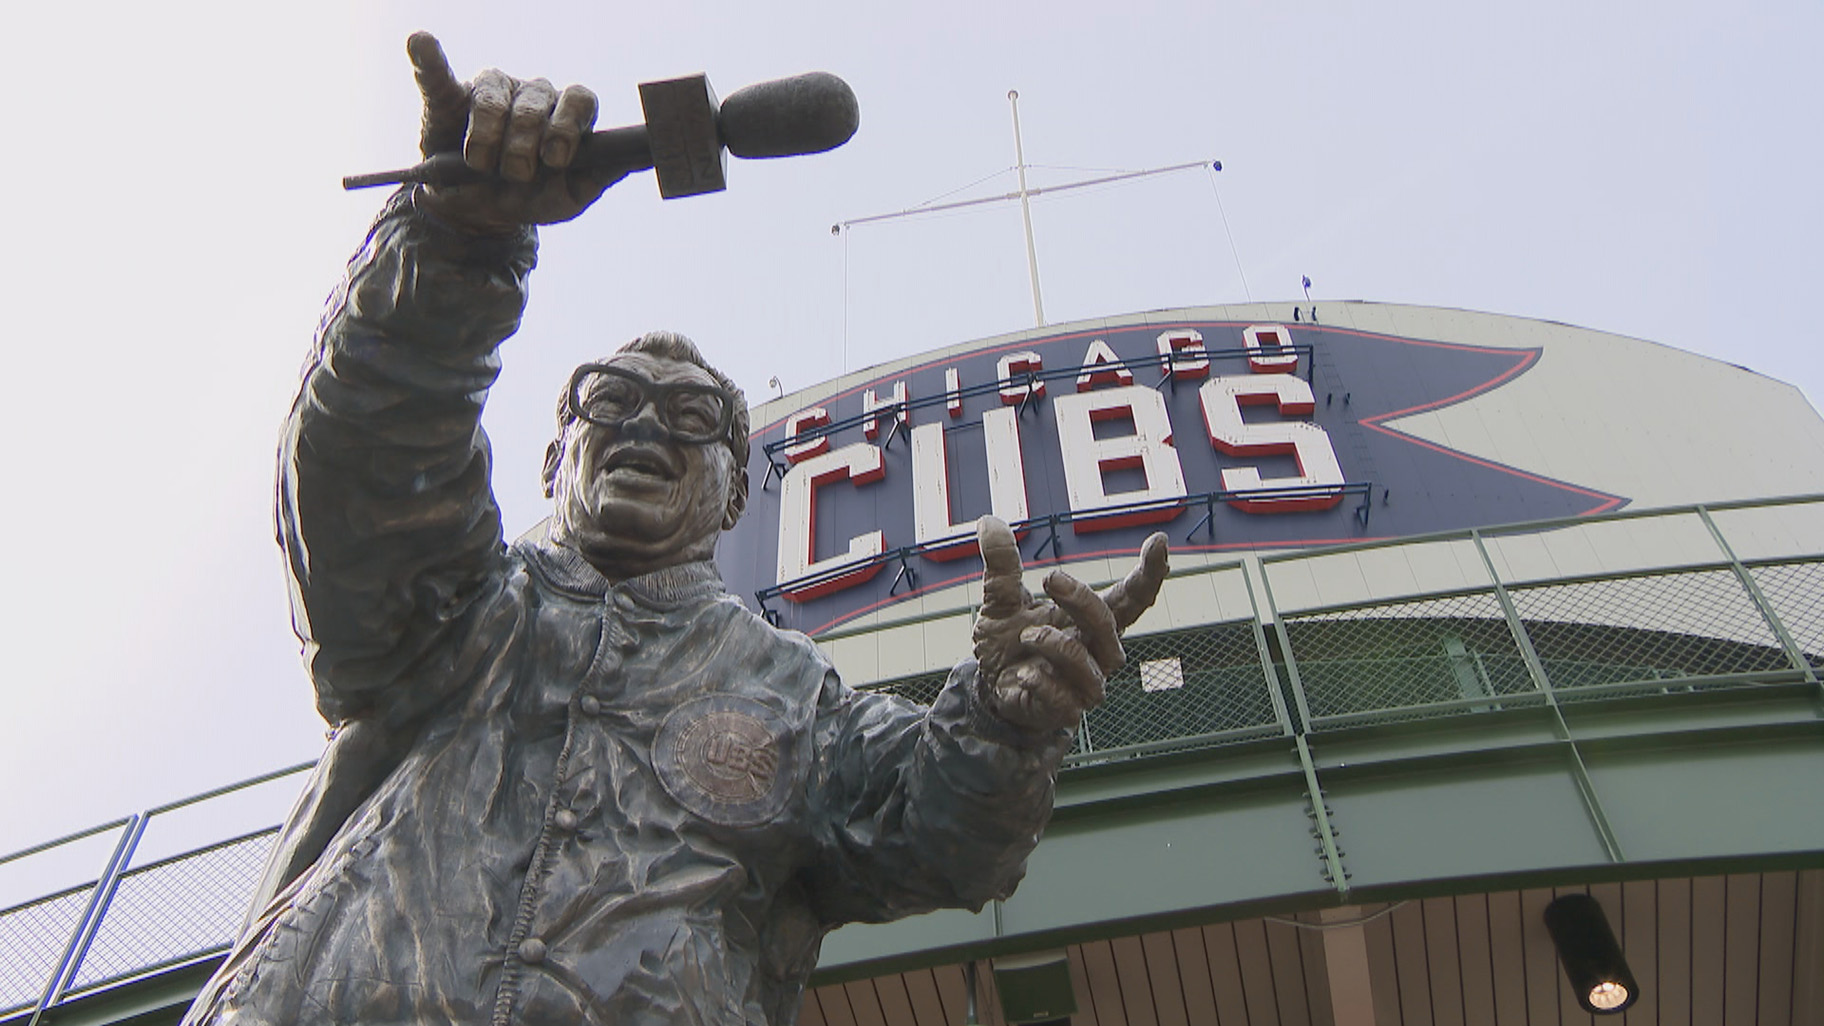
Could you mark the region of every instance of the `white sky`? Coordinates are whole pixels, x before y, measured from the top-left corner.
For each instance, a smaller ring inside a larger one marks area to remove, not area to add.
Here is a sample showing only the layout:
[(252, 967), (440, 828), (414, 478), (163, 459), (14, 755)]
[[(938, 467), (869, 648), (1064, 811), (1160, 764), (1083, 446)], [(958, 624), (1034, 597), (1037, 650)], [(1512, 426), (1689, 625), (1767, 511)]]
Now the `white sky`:
[[(1297, 297), (1305, 273), (1316, 297), (1436, 304), (1546, 318), (1650, 339), (1747, 366), (1824, 398), (1824, 362), (1809, 308), (1824, 268), (1820, 254), (1824, 8), (1815, 3), (1704, 4), (1548, 2), (1523, 5), (1328, 3), (510, 4), (318, 2), (287, 4), (34, 4), (0, 35), (16, 96), (1, 188), (9, 372), (0, 384), (9, 558), (3, 640), (0, 852), (315, 756), (322, 737), (298, 663), (270, 521), (273, 445), (322, 302), (383, 195), (340, 191), (339, 175), (412, 163), (418, 114), (402, 40), (416, 27), (438, 32), (460, 75), (486, 66), (591, 85), (603, 98), (602, 127), (638, 121), (637, 82), (705, 70), (722, 96), (747, 83), (819, 68), (843, 75), (861, 97), (862, 130), (846, 148), (817, 158), (731, 165), (727, 193), (661, 204), (649, 173), (620, 184), (583, 220), (547, 231), (530, 310), (487, 415), (510, 534), (543, 515), (535, 480), (555, 392), (571, 367), (655, 326), (686, 331), (757, 398), (775, 373), (792, 388), (897, 356), (1030, 325), (1031, 310), (1016, 206), (853, 230), (844, 245), (831, 223), (917, 205), (1014, 164), (1007, 89), (1018, 88), (1028, 162), (1067, 169), (1137, 169), (1212, 157), (1247, 285), (1242, 284), (1207, 173), (1195, 172), (1038, 200), (1033, 211), (1050, 321), (1171, 306)], [(1010, 172), (956, 198), (1012, 190)], [(1034, 185), (1085, 177), (1075, 170), (1034, 172)]]

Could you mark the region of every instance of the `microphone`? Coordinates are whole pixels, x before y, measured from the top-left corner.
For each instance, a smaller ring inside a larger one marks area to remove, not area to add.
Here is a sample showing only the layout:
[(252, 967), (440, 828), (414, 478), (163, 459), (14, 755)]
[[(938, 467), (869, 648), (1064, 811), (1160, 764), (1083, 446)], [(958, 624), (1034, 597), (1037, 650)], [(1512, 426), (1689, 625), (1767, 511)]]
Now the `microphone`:
[[(726, 153), (746, 159), (766, 159), (824, 152), (848, 142), (859, 126), (859, 104), (852, 90), (841, 78), (823, 71), (749, 85), (719, 103), (704, 74), (640, 84), (644, 124), (592, 132), (582, 138), (570, 169), (627, 173), (653, 168), (656, 172), (662, 197), (669, 199), (726, 189)], [(442, 186), (482, 182), (496, 176), (468, 167), (460, 153), (445, 152), (405, 169), (344, 177), (343, 187), (350, 190), (390, 184), (415, 183)]]

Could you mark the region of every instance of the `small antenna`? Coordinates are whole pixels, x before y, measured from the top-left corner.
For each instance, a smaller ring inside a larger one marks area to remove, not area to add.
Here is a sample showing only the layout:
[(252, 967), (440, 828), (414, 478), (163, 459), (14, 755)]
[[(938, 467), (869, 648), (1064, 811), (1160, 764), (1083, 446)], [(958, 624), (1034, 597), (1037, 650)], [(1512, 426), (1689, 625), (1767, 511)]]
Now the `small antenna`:
[[(1200, 168), (1213, 172), (1222, 170), (1221, 160), (1208, 159), (1143, 170), (1115, 173), (1052, 186), (1028, 187), (1018, 106), (1019, 92), (1010, 89), (1008, 96), (1012, 111), (1016, 157), (1017, 190), (999, 195), (946, 203), (927, 203), (900, 211), (845, 220), (831, 225), (831, 234), (844, 239), (844, 369), (847, 363), (848, 307), (848, 230), (857, 226), (1018, 199), (1021, 205), (1035, 325), (1046, 325), (1030, 208), (1030, 197), (1128, 180)], [(1242, 279), (1245, 291), (1247, 286), (1244, 272)], [(1235, 244), (1230, 231), (1231, 250)], [(1227, 229), (1226, 211), (1222, 216)], [(1219, 195), (1216, 200), (1221, 211)]]

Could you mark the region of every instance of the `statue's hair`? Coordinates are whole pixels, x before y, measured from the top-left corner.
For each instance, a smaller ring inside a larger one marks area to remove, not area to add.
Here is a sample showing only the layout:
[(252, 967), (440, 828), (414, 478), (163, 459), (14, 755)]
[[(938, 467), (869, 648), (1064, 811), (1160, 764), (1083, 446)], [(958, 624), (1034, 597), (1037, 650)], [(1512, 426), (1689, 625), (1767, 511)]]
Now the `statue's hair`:
[[(617, 353), (639, 352), (661, 358), (694, 364), (707, 372), (717, 385), (733, 395), (733, 418), (727, 445), (734, 459), (734, 468), (737, 475), (743, 474), (749, 455), (750, 418), (744, 394), (734, 381), (709, 363), (691, 339), (679, 333), (668, 331), (652, 331), (637, 338), (618, 349)], [(560, 392), (556, 406), (557, 436), (553, 443), (553, 454), (561, 447), (563, 433), (575, 418), (569, 408), (566, 381), (565, 390)], [(545, 484), (548, 495), (552, 484), (550, 475), (555, 471), (555, 464), (548, 461)]]

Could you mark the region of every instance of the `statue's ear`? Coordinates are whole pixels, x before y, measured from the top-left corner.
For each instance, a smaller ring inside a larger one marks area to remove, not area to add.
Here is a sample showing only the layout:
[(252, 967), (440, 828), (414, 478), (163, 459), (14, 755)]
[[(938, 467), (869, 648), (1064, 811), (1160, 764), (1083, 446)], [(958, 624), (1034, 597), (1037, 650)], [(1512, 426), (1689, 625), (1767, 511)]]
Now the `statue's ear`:
[(743, 468), (735, 471), (731, 478), (728, 499), (721, 528), (726, 531), (732, 528), (743, 514), (747, 503), (749, 488), (749, 483), (747, 471)]
[(546, 451), (542, 474), (543, 495), (547, 498), (553, 498), (556, 478), (563, 452), (561, 436), (549, 444)]

